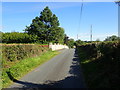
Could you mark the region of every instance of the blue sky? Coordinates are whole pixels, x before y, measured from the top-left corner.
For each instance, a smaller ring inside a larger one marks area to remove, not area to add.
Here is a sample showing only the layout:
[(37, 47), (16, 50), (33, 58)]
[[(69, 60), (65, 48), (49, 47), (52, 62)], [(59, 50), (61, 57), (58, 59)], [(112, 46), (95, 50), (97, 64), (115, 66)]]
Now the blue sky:
[(90, 39), (90, 27), (92, 23), (93, 29), (93, 40), (95, 40), (99, 38), (100, 40), (104, 40), (107, 36), (116, 35), (118, 34), (118, 6), (113, 2), (85, 2), (84, 4), (81, 22), (80, 24), (80, 14), (81, 2), (74, 2), (76, 3), (70, 2), (30, 2), (3, 2), (2, 5), (2, 22), (3, 32), (10, 32), (12, 31), (23, 32), (23, 31), (27, 25), (31, 24), (32, 19), (34, 19), (34, 17), (39, 16), (41, 11), (45, 8), (43, 7), (49, 6), (49, 7), (54, 14), (56, 14), (59, 19), (60, 23), (60, 26), (64, 28), (65, 29), (65, 33), (71, 38), (77, 39), (77, 34), (79, 34), (79, 39), (89, 41)]

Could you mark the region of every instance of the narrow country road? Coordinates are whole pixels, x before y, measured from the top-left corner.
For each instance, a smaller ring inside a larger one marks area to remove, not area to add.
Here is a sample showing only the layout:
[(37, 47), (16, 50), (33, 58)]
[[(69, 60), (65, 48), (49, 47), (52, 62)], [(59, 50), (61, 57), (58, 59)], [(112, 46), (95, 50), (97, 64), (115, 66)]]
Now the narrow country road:
[(34, 70), (23, 77), (19, 80), (16, 80), (13, 85), (10, 86), (10, 88), (85, 88), (85, 85), (81, 71), (81, 70), (80, 66), (78, 62), (79, 62), (79, 60), (75, 51), (75, 49), (66, 49), (64, 50), (60, 50), (61, 53), (53, 58), (47, 62), (43, 64)]

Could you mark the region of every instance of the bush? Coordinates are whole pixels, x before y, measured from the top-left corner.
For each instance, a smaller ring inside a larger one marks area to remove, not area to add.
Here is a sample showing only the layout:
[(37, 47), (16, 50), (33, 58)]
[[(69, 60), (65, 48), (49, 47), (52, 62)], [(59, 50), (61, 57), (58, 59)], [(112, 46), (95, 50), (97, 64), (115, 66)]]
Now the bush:
[[(77, 46), (77, 47), (79, 54), (80, 58), (89, 59), (98, 57), (97, 56), (97, 48), (96, 44), (84, 44), (86, 45)], [(82, 54), (82, 55), (81, 56), (81, 54)], [(84, 55), (84, 56), (83, 57), (83, 55)]]
[(120, 42), (101, 42), (99, 43), (95, 43), (87, 44), (79, 46), (77, 46), (77, 49), (79, 53), (85, 53), (83, 54), (87, 57), (84, 58), (88, 59), (97, 58), (99, 56), (103, 56), (109, 59), (111, 58), (112, 59), (120, 58), (120, 56), (118, 55), (120, 48)]
[(120, 65), (120, 54), (119, 56), (120, 48), (120, 42), (116, 41), (112, 42), (106, 42), (94, 43), (78, 46), (77, 47), (78, 53), (80, 58), (80, 62), (82, 66), (84, 75), (85, 75), (85, 79), (87, 84), (89, 88), (93, 87), (97, 88), (101, 87), (105, 87), (120, 88), (120, 86), (118, 84), (120, 81), (120, 75), (119, 71)]
[(3, 45), (2, 46), (2, 52), (3, 62), (12, 62), (24, 59), (25, 58), (35, 56), (40, 55), (44, 52), (48, 51), (50, 49), (48, 47), (44, 47), (40, 45), (30, 44), (21, 44), (17, 45), (16, 43), (16, 45), (10, 44), (5, 44)]
[(17, 62), (14, 62), (15, 64), (8, 68), (3, 68), (2, 73), (1, 80), (2, 78), (2, 84), (3, 88), (9, 88), (7, 87), (15, 81), (17, 81), (23, 76), (34, 69), (35, 68), (47, 61), (49, 60), (54, 56), (58, 54), (58, 52), (48, 51), (49, 52), (45, 52), (45, 53), (41, 55), (36, 57), (32, 57), (21, 60), (20, 61), (16, 63)]
[(38, 41), (38, 37), (35, 35), (29, 35), (26, 33), (12, 32), (10, 33), (2, 33), (2, 43), (33, 43)]

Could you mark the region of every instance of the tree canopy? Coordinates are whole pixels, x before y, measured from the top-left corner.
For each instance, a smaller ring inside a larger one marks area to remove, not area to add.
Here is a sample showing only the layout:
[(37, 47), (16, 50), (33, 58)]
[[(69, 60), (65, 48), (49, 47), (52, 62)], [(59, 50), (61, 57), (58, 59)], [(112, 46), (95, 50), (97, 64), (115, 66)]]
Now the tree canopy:
[(29, 25), (31, 26), (27, 26), (25, 30), (25, 32), (29, 34), (36, 35), (39, 37), (39, 41), (42, 43), (50, 42), (59, 43), (63, 43), (64, 41), (63, 42), (65, 34), (64, 33), (64, 29), (58, 26), (60, 25), (60, 24), (57, 16), (54, 14), (52, 12), (49, 8), (47, 5), (47, 8), (46, 6), (42, 12), (41, 11), (39, 18), (38, 16), (33, 19), (31, 24)]
[(114, 35), (108, 37), (103, 41), (115, 41), (119, 39), (120, 39), (120, 38)]

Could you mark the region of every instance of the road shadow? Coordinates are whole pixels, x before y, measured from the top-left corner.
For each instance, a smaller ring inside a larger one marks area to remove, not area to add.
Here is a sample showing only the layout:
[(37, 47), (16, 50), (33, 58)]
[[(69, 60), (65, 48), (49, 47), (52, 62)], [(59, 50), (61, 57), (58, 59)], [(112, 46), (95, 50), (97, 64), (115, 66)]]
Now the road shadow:
[[(70, 67), (69, 74), (71, 75), (62, 80), (56, 81), (49, 81), (49, 80), (47, 81), (43, 84), (37, 84), (30, 82), (21, 81), (16, 79), (12, 76), (10, 72), (7, 72), (8, 75), (11, 80), (16, 83), (20, 84), (20, 88), (16, 86), (15, 88), (17, 89), (18, 88), (22, 90), (30, 90), (28, 89), (33, 90), (39, 90), (41, 88), (85, 88), (85, 85), (82, 74), (80, 69), (79, 60), (76, 50), (75, 50), (74, 54), (74, 58), (72, 60), (72, 65)], [(3, 90), (5, 90), (4, 88)]]

